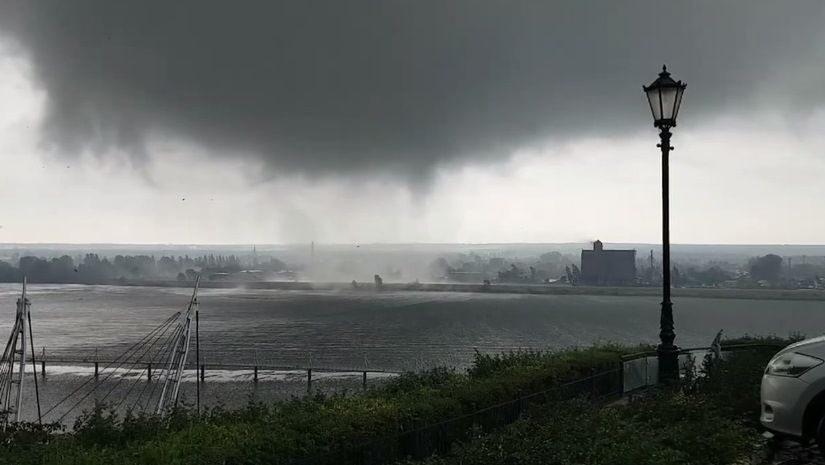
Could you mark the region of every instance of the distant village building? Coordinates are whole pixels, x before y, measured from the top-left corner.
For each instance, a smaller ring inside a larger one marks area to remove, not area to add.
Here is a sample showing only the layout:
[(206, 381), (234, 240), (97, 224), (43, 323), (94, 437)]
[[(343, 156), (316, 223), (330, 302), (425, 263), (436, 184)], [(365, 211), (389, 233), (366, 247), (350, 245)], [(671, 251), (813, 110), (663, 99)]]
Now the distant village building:
[(593, 244), (593, 250), (581, 250), (581, 270), (580, 283), (585, 285), (608, 286), (622, 286), (636, 284), (636, 250), (604, 250), (602, 241), (596, 240)]
[(451, 270), (446, 271), (446, 279), (452, 282), (465, 283), (477, 283), (482, 282), (485, 277), (483, 273), (476, 271), (469, 271)]

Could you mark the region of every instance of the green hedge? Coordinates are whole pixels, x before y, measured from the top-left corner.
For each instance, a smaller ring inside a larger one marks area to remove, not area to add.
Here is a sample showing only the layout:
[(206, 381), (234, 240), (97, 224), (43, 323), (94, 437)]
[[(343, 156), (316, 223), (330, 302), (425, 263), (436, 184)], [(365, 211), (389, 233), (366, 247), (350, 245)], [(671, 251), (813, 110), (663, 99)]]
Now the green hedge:
[[(479, 436), (472, 440), (455, 446), (452, 452), (443, 456), (430, 458), (422, 465), (524, 465), (569, 464), (592, 465), (704, 465), (747, 463), (765, 446), (759, 432), (759, 386), (764, 367), (775, 351), (767, 348), (734, 352), (726, 361), (706, 358), (699, 373), (691, 371), (679, 387), (671, 390), (653, 390), (633, 398), (626, 404), (603, 408), (585, 399), (563, 401), (531, 410), (530, 415), (495, 433)], [(752, 342), (786, 344), (791, 341), (775, 338), (755, 340), (751, 338), (736, 343)]]
[(627, 405), (607, 408), (600, 408), (587, 400), (564, 401), (549, 408), (541, 409), (528, 419), (519, 421), (501, 431), (458, 446), (450, 456), (429, 459), (423, 465), (527, 465), (570, 464), (593, 465), (701, 465), (732, 464), (752, 453), (760, 438), (756, 431), (725, 415), (703, 398), (678, 394), (646, 396)]
[(474, 365), (466, 374), (443, 368), (417, 374), (404, 374), (380, 387), (358, 395), (314, 396), (271, 405), (253, 404), (244, 409), (232, 411), (212, 410), (198, 417), (184, 409), (162, 420), (151, 417), (119, 419), (102, 408), (83, 416), (71, 432), (59, 434), (47, 428), (25, 425), (1, 433), (0, 462), (19, 464), (186, 464), (283, 463), (293, 459), (359, 445), (396, 432), (447, 419), (589, 374), (607, 366), (617, 367), (621, 355), (638, 351), (638, 347), (603, 346), (585, 349), (573, 349), (555, 353), (519, 352), (495, 356), (477, 354)]

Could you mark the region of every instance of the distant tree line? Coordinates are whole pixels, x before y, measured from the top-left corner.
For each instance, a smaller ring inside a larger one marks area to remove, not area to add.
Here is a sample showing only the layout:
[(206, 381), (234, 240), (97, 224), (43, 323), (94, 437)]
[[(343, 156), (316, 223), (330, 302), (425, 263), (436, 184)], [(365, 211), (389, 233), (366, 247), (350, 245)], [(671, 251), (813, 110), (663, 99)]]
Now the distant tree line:
[(782, 270), (783, 258), (774, 254), (768, 254), (768, 255), (752, 259), (749, 264), (751, 277), (755, 280), (762, 280), (770, 282), (775, 282), (779, 280)]
[(570, 257), (564, 256), (558, 252), (553, 251), (541, 255), (533, 259), (519, 258), (484, 257), (472, 252), (468, 254), (460, 254), (449, 260), (442, 256), (430, 264), (430, 277), (436, 280), (479, 282), (485, 280), (503, 283), (541, 283), (561, 278), (573, 263)]
[[(163, 256), (157, 259), (153, 256), (141, 255), (118, 255), (111, 259), (90, 252), (77, 261), (69, 255), (48, 259), (31, 256), (21, 257), (17, 266), (0, 260), (0, 282), (20, 282), (25, 275), (30, 282), (39, 283), (96, 283), (122, 279), (144, 280), (167, 279), (179, 279), (193, 280), (200, 273), (229, 273), (241, 271), (244, 267), (236, 255), (206, 255), (197, 257), (181, 256)], [(286, 265), (281, 261), (271, 257), (270, 261), (255, 265), (259, 270), (270, 271), (281, 271), (286, 269)]]
[(679, 268), (674, 267), (672, 271), (672, 281), (675, 286), (688, 286), (717, 287), (721, 285), (743, 288), (760, 287), (805, 288), (822, 287), (825, 283), (821, 276), (825, 276), (825, 265), (805, 262), (792, 265), (791, 258), (784, 258), (775, 254), (768, 254), (750, 259), (745, 267), (734, 267), (729, 264), (713, 264), (704, 268), (689, 267), (686, 272), (680, 272)]

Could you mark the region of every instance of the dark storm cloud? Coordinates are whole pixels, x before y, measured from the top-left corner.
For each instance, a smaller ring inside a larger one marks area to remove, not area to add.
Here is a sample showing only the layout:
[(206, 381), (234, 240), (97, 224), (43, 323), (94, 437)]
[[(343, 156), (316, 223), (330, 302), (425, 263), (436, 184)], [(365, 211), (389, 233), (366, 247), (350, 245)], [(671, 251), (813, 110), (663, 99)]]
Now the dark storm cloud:
[[(43, 135), (65, 152), (121, 148), (139, 158), (145, 153), (147, 136), (170, 135), (192, 139), (216, 155), (244, 153), (265, 160), (270, 172), (345, 173), (368, 170), (424, 175), (441, 162), (496, 157), (523, 146), (547, 140), (565, 140), (585, 134), (616, 135), (649, 123), (640, 85), (653, 79), (662, 62), (668, 62), (675, 76), (689, 82), (683, 122), (723, 110), (746, 111), (769, 78), (810, 65), (823, 38), (823, 2), (727, 1), (678, 2), (656, 1), (486, 1), (480, 0), (392, 1), (223, 1), (1, 0), (0, 28), (31, 56), (36, 77), (50, 97)], [(821, 81), (815, 89), (800, 89), (801, 103), (819, 104)]]

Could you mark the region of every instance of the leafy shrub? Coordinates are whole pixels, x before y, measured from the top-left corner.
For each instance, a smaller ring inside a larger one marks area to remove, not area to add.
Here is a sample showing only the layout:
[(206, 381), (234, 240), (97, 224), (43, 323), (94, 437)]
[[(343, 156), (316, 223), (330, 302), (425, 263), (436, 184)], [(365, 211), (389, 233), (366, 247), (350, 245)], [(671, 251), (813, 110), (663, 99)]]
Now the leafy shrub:
[(60, 425), (56, 423), (49, 423), (41, 425), (33, 422), (20, 422), (18, 423), (10, 423), (4, 428), (0, 430), (0, 444), (7, 447), (12, 446), (18, 447), (26, 449), (40, 445), (49, 441), (55, 433), (61, 432), (64, 428)]
[(570, 348), (563, 351), (551, 352), (528, 350), (520, 350), (494, 354), (482, 354), (476, 349), (472, 366), (468, 370), (468, 375), (475, 379), (481, 379), (528, 370), (533, 371), (552, 368), (555, 374), (580, 375), (588, 375), (595, 368), (613, 368), (622, 355), (651, 348), (646, 346), (630, 347), (608, 344), (600, 346), (587, 348)]
[[(496, 355), (477, 354), (474, 364), (466, 374), (444, 368), (406, 374), (359, 395), (317, 395), (269, 405), (253, 403), (237, 410), (209, 409), (198, 416), (184, 406), (163, 418), (136, 414), (119, 418), (101, 406), (80, 418), (74, 431), (62, 434), (50, 429), (3, 433), (0, 449), (0, 463), (31, 464), (72, 463), (83, 464), (288, 463), (292, 460), (380, 442), (382, 438), (474, 411), (591, 374), (596, 369), (618, 366), (620, 355), (640, 351), (639, 347), (608, 346), (552, 352), (522, 351)], [(758, 380), (769, 353), (738, 354), (725, 361), (709, 361), (681, 392), (643, 396), (627, 406), (600, 410), (584, 400), (554, 402), (546, 408), (531, 411), (532, 417), (458, 447), (454, 456), (431, 459), (430, 463), (496, 463), (519, 464), (544, 463), (700, 463), (687, 454), (697, 452), (705, 463), (720, 463), (743, 452), (752, 442), (750, 424), (758, 407)], [(359, 463), (356, 457), (339, 463)]]
[[(692, 359), (685, 364), (686, 373), (677, 389), (653, 390), (632, 399), (628, 404), (602, 408), (585, 399), (564, 400), (530, 411), (530, 417), (522, 419), (500, 431), (456, 445), (450, 454), (431, 458), (424, 465), (473, 465), (490, 464), (513, 465), (551, 464), (704, 465), (738, 463), (753, 455), (763, 444), (756, 427), (759, 415), (759, 387), (763, 371), (768, 361), (778, 349), (801, 337), (796, 335), (788, 339), (774, 337), (748, 337), (725, 341), (724, 344), (764, 344), (768, 346), (728, 353), (724, 359), (705, 358), (701, 370), (696, 371)], [(563, 354), (512, 353), (499, 356), (476, 356), (480, 376), (518, 370), (520, 357), (527, 365), (539, 366), (546, 358), (576, 356), (574, 352)]]
[(478, 356), (476, 365), (467, 373), (459, 373), (452, 369), (440, 368), (418, 373), (408, 373), (359, 395), (317, 395), (269, 405), (251, 403), (245, 408), (229, 411), (218, 407), (197, 415), (189, 408), (179, 408), (162, 418), (137, 414), (120, 418), (102, 405), (80, 417), (73, 431), (64, 434), (40, 433), (29, 440), (20, 435), (15, 439), (4, 442), (0, 451), (0, 463), (31, 464), (71, 463), (86, 464), (102, 463), (124, 465), (136, 463), (178, 464), (189, 463), (269, 463), (322, 454), (365, 444), (423, 425), (435, 423), (554, 386), (559, 382), (590, 374), (598, 367), (617, 367), (620, 355), (633, 350), (616, 346), (605, 346), (552, 353), (538, 352), (522, 352), (496, 356)]
[(677, 391), (653, 391), (624, 405), (603, 408), (585, 399), (570, 400), (539, 408), (528, 417), (499, 431), (456, 446), (450, 455), (428, 459), (424, 465), (537, 465), (541, 464), (624, 465), (699, 465), (730, 464), (749, 456), (759, 441), (758, 432), (729, 415), (713, 400), (701, 395), (686, 395)]
[(749, 453), (757, 433), (722, 415), (702, 398), (670, 393), (657, 393), (639, 398), (628, 405), (602, 408), (585, 399), (567, 401), (537, 410), (530, 418), (523, 419), (499, 432), (457, 446), (449, 456), (429, 458), (425, 465), (496, 465), (571, 464), (650, 465), (689, 464), (706, 465), (733, 463)]
[(752, 344), (757, 344), (772, 345), (780, 348), (799, 341), (806, 339), (805, 335), (799, 332), (792, 332), (785, 338), (775, 335), (757, 336), (746, 334), (740, 337), (724, 339), (721, 345)]

